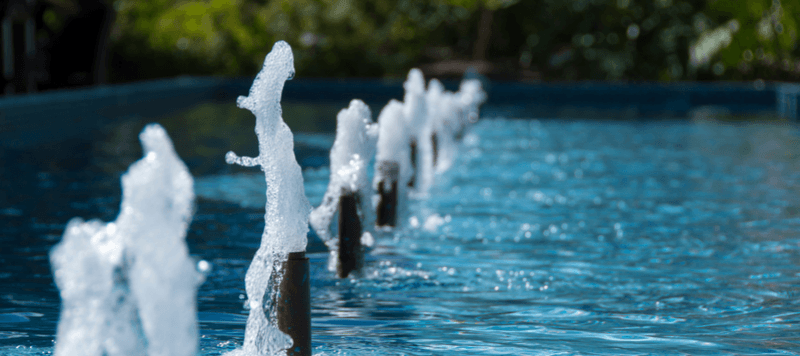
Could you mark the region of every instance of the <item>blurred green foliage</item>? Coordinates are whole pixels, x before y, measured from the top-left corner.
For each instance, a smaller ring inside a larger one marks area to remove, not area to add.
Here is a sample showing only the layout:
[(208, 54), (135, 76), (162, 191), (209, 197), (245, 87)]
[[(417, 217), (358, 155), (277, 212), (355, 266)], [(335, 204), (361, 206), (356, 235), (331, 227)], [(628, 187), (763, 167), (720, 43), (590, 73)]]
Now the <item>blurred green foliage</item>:
[[(274, 42), (282, 39), (292, 44), (299, 77), (403, 77), (411, 67), (431, 68), (436, 63), (457, 62), (469, 65), (485, 57), (490, 78), (538, 80), (634, 80), (751, 79), (798, 80), (800, 76), (800, 47), (798, 36), (800, 0), (434, 0), (426, 1), (398, 0), (199, 0), (114, 0), (117, 15), (112, 34), (112, 80), (123, 81), (186, 74), (254, 75)], [(488, 39), (484, 54), (474, 50), (481, 31)], [(699, 42), (703, 60), (691, 61), (691, 47)]]

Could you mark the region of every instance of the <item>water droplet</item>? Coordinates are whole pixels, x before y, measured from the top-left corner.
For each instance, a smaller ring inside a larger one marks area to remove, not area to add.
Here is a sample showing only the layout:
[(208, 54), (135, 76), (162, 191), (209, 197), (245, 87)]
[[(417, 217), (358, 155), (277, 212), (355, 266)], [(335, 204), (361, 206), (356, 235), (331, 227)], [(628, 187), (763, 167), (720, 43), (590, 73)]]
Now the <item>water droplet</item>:
[(197, 262), (197, 270), (202, 273), (207, 274), (211, 271), (212, 267), (211, 263), (205, 260), (201, 260)]

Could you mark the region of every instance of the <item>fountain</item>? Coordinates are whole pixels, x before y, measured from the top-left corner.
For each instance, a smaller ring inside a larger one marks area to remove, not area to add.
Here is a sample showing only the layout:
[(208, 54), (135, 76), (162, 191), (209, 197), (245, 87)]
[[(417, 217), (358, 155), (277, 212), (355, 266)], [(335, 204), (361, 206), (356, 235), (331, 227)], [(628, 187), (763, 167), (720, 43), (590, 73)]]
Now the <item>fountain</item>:
[[(120, 216), (112, 223), (74, 219), (68, 225), (63, 239), (51, 254), (56, 279), (64, 302), (58, 332), (57, 355), (195, 355), (199, 349), (195, 301), (197, 287), (202, 280), (189, 258), (184, 241), (194, 202), (193, 180), (183, 162), (178, 158), (163, 127), (151, 124), (140, 135), (145, 154), (122, 178), (124, 192)], [(457, 133), (467, 126), (484, 97), (479, 83), (465, 82), (458, 94), (448, 92), (434, 79), (426, 93), (421, 71), (413, 69), (404, 85), (406, 92), (403, 104), (392, 99), (380, 113), (377, 124), (372, 123), (370, 109), (358, 99), (337, 115), (337, 134), (330, 155), (330, 179), (321, 205), (310, 214), (310, 223), (331, 250), (329, 265), (342, 279), (361, 267), (363, 247), (373, 245), (373, 226), (395, 226), (411, 187), (413, 197), (424, 198), (433, 180), (436, 147), (443, 153), (438, 162), (444, 170), (452, 159)], [(303, 177), (293, 151), (293, 134), (282, 118), (280, 101), (284, 83), (295, 75), (291, 47), (281, 40), (275, 44), (246, 97), (239, 97), (236, 104), (255, 113), (259, 152), (258, 157), (242, 157), (228, 151), (225, 162), (248, 167), (261, 166), (267, 183), (265, 225), (260, 245), (245, 276), (248, 316), (243, 345), (227, 355), (311, 355), (309, 262), (305, 255), (310, 207), (305, 195)], [(378, 192), (368, 183), (367, 169), (374, 155), (377, 161), (373, 184)], [(338, 239), (331, 237), (331, 220), (339, 212)]]
[[(323, 200), (319, 207), (313, 210), (310, 216), (311, 225), (329, 248), (330, 253), (329, 270), (336, 271), (341, 278), (347, 277), (350, 272), (360, 267), (362, 256), (362, 245), (371, 246), (373, 240), (371, 231), (375, 221), (372, 208), (372, 186), (368, 183), (367, 168), (375, 153), (375, 146), (378, 134), (378, 125), (372, 122), (370, 108), (360, 100), (353, 100), (347, 109), (341, 110), (337, 116), (336, 138), (330, 153), (330, 180)], [(331, 237), (330, 227), (333, 216), (339, 211), (338, 239)]]
[[(798, 231), (798, 138), (797, 126), (784, 122), (719, 123), (716, 119), (647, 122), (646, 114), (635, 122), (579, 117), (568, 120), (540, 120), (524, 106), (543, 92), (496, 85), (496, 93), (522, 92), (502, 106), (495, 102), (475, 129), (465, 135), (449, 170), (437, 180), (427, 200), (413, 202), (415, 209), (437, 212), (444, 222), (435, 229), (395, 230), (391, 239), (382, 239), (359, 279), (341, 280), (324, 272), (326, 256), (311, 256), (315, 309), (315, 352), (323, 354), (525, 354), (544, 352), (614, 354), (680, 352), (686, 354), (791, 353), (798, 322), (796, 296)], [(3, 149), (4, 205), (0, 209), (3, 270), (0, 275), (0, 355), (133, 355), (154, 354), (160, 335), (145, 321), (154, 319), (142, 300), (151, 296), (133, 289), (152, 279), (141, 279), (144, 244), (132, 242), (156, 227), (150, 223), (133, 226), (137, 233), (122, 233), (138, 215), (124, 208), (102, 222), (73, 220), (65, 231), (64, 216), (95, 216), (120, 205), (101, 191), (119, 181), (118, 169), (98, 170), (70, 166), (41, 148)], [(244, 269), (256, 247), (242, 228), (261, 224), (264, 215), (228, 202), (203, 198), (190, 233), (195, 250), (221, 261), (200, 292), (201, 349), (193, 341), (161, 354), (180, 354), (183, 349), (214, 356), (232, 350), (247, 316), (239, 299)], [(472, 110), (455, 107), (452, 118), (439, 123), (427, 107), (437, 144), (436, 172), (445, 169), (445, 132), (459, 132), (475, 118)], [(408, 140), (396, 151), (385, 150), (375, 155), (385, 163), (398, 154), (396, 164), (376, 165), (376, 175), (389, 179), (378, 191), (407, 190), (400, 161), (410, 159)], [(310, 163), (304, 172), (306, 191), (311, 202), (322, 201), (330, 171)], [(44, 259), (54, 236), (65, 240), (51, 253), (56, 280), (64, 299), (57, 344), (53, 344), (58, 298), (50, 293), (52, 280)], [(106, 133), (87, 132), (85, 140), (127, 144), (118, 139), (144, 122), (139, 119)], [(443, 102), (468, 103), (480, 96), (465, 83), (459, 93), (442, 92)], [(92, 162), (116, 159), (117, 151), (91, 146), (75, 153), (90, 156)], [(189, 215), (156, 214), (149, 201), (141, 215), (185, 225)], [(126, 177), (164, 158), (164, 154), (145, 148), (145, 157)], [(402, 117), (402, 102), (381, 111), (381, 124)], [(543, 89), (564, 92), (581, 89), (569, 98), (586, 101), (584, 88), (552, 85)], [(158, 309), (161, 315), (193, 306), (193, 298)], [(158, 272), (183, 271), (194, 276), (171, 285), (196, 285), (197, 274), (188, 267)], [(333, 134), (313, 135), (327, 149), (333, 142)], [(190, 148), (183, 160), (198, 162), (205, 157)], [(166, 330), (163, 338), (177, 345), (188, 343)], [(183, 193), (171, 189), (152, 193), (157, 199)], [(676, 104), (688, 107), (697, 97), (688, 95)], [(218, 183), (218, 189), (239, 189), (228, 182)], [(429, 98), (437, 84), (430, 82), (425, 96)], [(124, 206), (133, 201), (127, 185)], [(155, 169), (149, 173), (158, 177), (171, 174)], [(640, 96), (660, 100), (651, 90)], [(382, 134), (380, 147), (394, 138)], [(279, 342), (289, 343), (283, 334), (275, 332)], [(641, 90), (636, 86), (625, 86), (628, 93)], [(329, 153), (315, 150), (317, 159)], [(280, 262), (266, 266), (280, 270)], [(276, 328), (284, 322), (270, 319)], [(254, 180), (264, 182), (259, 171)]]
[(404, 102), (390, 101), (381, 112), (378, 119), (379, 128), (374, 183), (377, 194), (376, 201), (376, 225), (380, 227), (392, 227), (397, 225), (397, 219), (403, 212), (404, 201), (407, 195), (405, 186), (417, 189), (411, 195), (420, 199), (425, 197), (434, 177), (434, 173), (446, 171), (452, 163), (457, 147), (457, 143), (469, 125), (477, 120), (479, 106), (487, 99), (479, 80), (467, 79), (461, 83), (459, 92), (453, 93), (446, 91), (440, 81), (433, 78), (425, 92), (423, 74), (417, 69), (412, 69), (404, 85), (405, 91)]
[(382, 227), (392, 227), (397, 225), (397, 220), (404, 205), (406, 190), (413, 174), (411, 163), (410, 146), (408, 140), (407, 128), (403, 117), (403, 103), (393, 99), (381, 111), (378, 118), (379, 132), (376, 151), (376, 166), (374, 178), (374, 185), (378, 195), (376, 206), (376, 225)]
[(429, 120), (431, 128), (432, 160), (435, 172), (441, 173), (447, 170), (452, 164), (457, 148), (457, 142), (463, 135), (468, 126), (476, 122), (479, 115), (479, 107), (486, 99), (486, 95), (479, 80), (475, 79), (466, 79), (461, 83), (459, 92), (453, 93), (445, 90), (441, 82), (436, 79), (431, 79), (426, 96)]
[(462, 137), (466, 129), (477, 121), (480, 116), (479, 111), (480, 106), (487, 100), (487, 95), (483, 88), (480, 80), (476, 79), (467, 79), (460, 83), (459, 91), (456, 94), (456, 100), (463, 109), (463, 113), (460, 120), (458, 120), (456, 135), (458, 137)]
[(414, 67), (409, 73), (406, 81), (403, 85), (405, 90), (403, 105), (403, 116), (407, 129), (410, 148), (410, 161), (413, 172), (408, 185), (414, 189), (417, 195), (424, 197), (432, 183), (432, 164), (431, 129), (425, 99), (425, 82), (422, 72)]
[(196, 317), (196, 291), (203, 278), (195, 269), (184, 240), (191, 219), (194, 199), (193, 180), (186, 167), (176, 154), (165, 130), (155, 123), (146, 127), (140, 135), (145, 157), (133, 164), (122, 178), (123, 195), (120, 214), (115, 221), (106, 224), (96, 220), (85, 222), (77, 217), (68, 222), (62, 241), (50, 252), (55, 279), (62, 299), (61, 314), (57, 332), (55, 354), (61, 356), (197, 355), (198, 347), (198, 329)]
[(436, 172), (443, 172), (451, 165), (455, 154), (456, 145), (455, 138), (455, 132), (458, 128), (459, 118), (463, 109), (455, 104), (453, 94), (444, 90), (444, 87), (440, 81), (436, 79), (431, 79), (428, 85), (428, 90), (426, 94), (426, 100), (428, 103), (428, 113), (431, 123), (432, 163)]
[(293, 55), (289, 44), (279, 40), (265, 59), (264, 65), (254, 81), (248, 96), (238, 98), (237, 105), (251, 111), (256, 117), (255, 131), (259, 141), (259, 157), (240, 157), (229, 151), (225, 162), (250, 167), (259, 165), (264, 172), (267, 185), (265, 226), (260, 245), (245, 276), (245, 282), (249, 308), (244, 345), (228, 355), (275, 355), (290, 349), (288, 354), (310, 355), (311, 350), (308, 260), (304, 255), (307, 243), (308, 217), (311, 207), (304, 193), (302, 173), (293, 153), (293, 134), (281, 117), (280, 99), (285, 81), (294, 77)]

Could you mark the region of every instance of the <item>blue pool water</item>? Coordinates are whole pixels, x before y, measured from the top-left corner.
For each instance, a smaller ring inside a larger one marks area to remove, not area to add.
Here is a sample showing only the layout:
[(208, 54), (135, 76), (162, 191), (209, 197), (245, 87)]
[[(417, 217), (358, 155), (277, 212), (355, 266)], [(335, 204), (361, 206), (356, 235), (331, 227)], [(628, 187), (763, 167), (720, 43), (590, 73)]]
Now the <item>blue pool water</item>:
[[(315, 355), (458, 355), (800, 354), (800, 137), (795, 123), (721, 123), (709, 120), (645, 121), (514, 119), (499, 117), (508, 111), (488, 110), (466, 138), (453, 168), (437, 178), (428, 200), (413, 201), (402, 228), (378, 237), (361, 276), (341, 280), (326, 270), (327, 255), (317, 241), (310, 246), (311, 253), (313, 346)], [(60, 306), (46, 255), (71, 217), (115, 219), (120, 198), (119, 175), (141, 154), (135, 137), (144, 122), (133, 119), (93, 132), (90, 138), (26, 151), (2, 151), (3, 168), (0, 185), (0, 355), (50, 354)], [(263, 174), (224, 165), (223, 156), (233, 143), (206, 133), (187, 138), (163, 122), (196, 178), (197, 210), (187, 239), (192, 256), (209, 261), (213, 267), (199, 293), (202, 355), (219, 355), (241, 343), (245, 321), (243, 277), (263, 230)], [(304, 168), (306, 191), (312, 205), (318, 205), (327, 185), (327, 152), (333, 140), (333, 133), (297, 133), (297, 156)], [(232, 128), (254, 142), (252, 125)], [(207, 157), (217, 157), (218, 163), (207, 163)]]

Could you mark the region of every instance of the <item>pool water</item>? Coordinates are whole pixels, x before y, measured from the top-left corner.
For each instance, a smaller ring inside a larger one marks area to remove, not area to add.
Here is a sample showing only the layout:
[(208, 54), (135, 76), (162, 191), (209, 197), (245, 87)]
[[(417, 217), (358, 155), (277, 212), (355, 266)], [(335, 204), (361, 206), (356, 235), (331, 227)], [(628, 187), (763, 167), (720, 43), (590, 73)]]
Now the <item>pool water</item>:
[[(327, 254), (316, 239), (309, 247), (312, 272), (312, 326), (314, 355), (458, 355), (799, 354), (800, 350), (800, 138), (795, 123), (725, 123), (712, 120), (636, 121), (504, 118), (509, 111), (488, 109), (466, 137), (453, 168), (438, 176), (427, 200), (412, 201), (401, 228), (379, 235), (360, 276), (340, 280), (326, 270)], [(97, 131), (88, 139), (27, 151), (2, 151), (3, 166), (0, 223), (0, 355), (51, 353), (59, 309), (58, 293), (53, 282), (47, 255), (71, 217), (115, 219), (120, 199), (119, 176), (141, 154), (136, 137), (143, 120), (133, 119)], [(246, 319), (243, 278), (263, 231), (263, 175), (257, 171), (223, 165), (223, 157), (230, 145), (253, 145), (236, 151), (246, 155), (256, 147), (251, 125), (225, 128), (251, 141), (234, 143), (208, 136), (185, 139), (168, 121), (163, 123), (195, 176), (198, 199), (196, 213), (187, 238), (192, 255), (213, 265), (198, 293), (202, 355), (219, 355), (241, 344)], [(313, 206), (319, 204), (328, 182), (327, 155), (334, 133), (297, 133), (297, 156), (304, 168), (306, 191)], [(214, 149), (195, 151), (185, 143), (203, 144)], [(218, 154), (218, 163), (205, 162)]]

